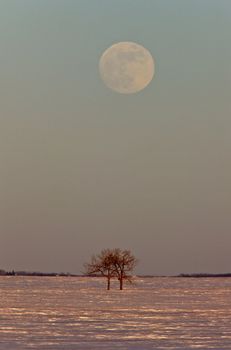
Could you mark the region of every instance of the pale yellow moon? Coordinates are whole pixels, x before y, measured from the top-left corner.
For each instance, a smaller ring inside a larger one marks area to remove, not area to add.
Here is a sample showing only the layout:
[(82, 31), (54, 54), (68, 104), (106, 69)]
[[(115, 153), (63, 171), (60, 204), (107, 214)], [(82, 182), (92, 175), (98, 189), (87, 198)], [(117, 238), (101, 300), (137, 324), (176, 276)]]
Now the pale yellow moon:
[(101, 78), (107, 87), (119, 93), (126, 94), (131, 94), (142, 90), (152, 81), (155, 71), (155, 65), (153, 57), (147, 49), (137, 43), (131, 42), (118, 42), (107, 49), (102, 55), (99, 62), (99, 69)]

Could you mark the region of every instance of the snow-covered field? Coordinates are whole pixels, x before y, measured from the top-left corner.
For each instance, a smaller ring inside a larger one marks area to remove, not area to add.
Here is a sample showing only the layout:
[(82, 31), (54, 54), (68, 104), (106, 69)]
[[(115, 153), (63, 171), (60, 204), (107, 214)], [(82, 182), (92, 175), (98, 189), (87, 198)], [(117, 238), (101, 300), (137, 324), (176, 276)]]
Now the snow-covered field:
[(72, 350), (114, 350), (187, 349), (208, 349), (231, 350), (231, 278), (203, 278), (199, 279), (189, 278), (149, 278), (137, 279), (135, 285), (126, 285), (124, 291), (119, 291), (117, 281), (112, 283), (112, 291), (105, 291), (105, 280), (98, 278), (42, 277), (10, 277), (0, 277), (0, 350), (24, 350), (28, 349), (59, 350), (63, 349)]

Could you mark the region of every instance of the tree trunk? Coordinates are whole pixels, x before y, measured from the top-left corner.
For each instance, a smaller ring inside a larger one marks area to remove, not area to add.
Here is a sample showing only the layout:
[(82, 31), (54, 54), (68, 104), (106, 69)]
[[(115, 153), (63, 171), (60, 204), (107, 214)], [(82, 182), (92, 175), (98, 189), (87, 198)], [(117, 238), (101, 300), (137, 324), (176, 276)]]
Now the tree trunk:
[(110, 290), (110, 277), (107, 277), (107, 290)]
[(120, 283), (120, 290), (123, 290), (123, 277), (122, 277), (119, 279)]

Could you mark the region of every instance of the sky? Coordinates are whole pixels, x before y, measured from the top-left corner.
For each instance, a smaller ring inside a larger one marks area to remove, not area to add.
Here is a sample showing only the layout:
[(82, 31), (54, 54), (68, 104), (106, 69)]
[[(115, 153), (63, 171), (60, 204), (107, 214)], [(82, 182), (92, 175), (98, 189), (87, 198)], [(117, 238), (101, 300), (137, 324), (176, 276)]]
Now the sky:
[[(231, 272), (231, 163), (230, 159), (231, 141), (231, 2), (227, 0), (44, 0), (0, 0), (0, 237), (0, 268), (5, 269), (83, 273), (83, 263), (88, 262), (91, 256), (105, 248), (129, 249), (140, 260), (135, 273), (144, 274), (170, 275), (186, 272)], [(127, 95), (118, 93), (106, 87), (99, 75), (99, 59), (107, 48), (120, 41), (133, 41), (147, 48), (155, 59), (155, 77), (143, 91)]]

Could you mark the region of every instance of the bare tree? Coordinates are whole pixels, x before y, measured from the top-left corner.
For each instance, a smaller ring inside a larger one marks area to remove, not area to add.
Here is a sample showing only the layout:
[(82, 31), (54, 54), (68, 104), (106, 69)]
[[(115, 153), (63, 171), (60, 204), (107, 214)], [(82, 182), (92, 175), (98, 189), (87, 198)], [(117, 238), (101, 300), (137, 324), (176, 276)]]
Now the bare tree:
[(120, 284), (120, 290), (124, 289), (123, 288), (123, 284), (124, 280), (129, 280), (127, 281), (132, 282), (132, 277), (131, 273), (134, 269), (138, 262), (138, 261), (135, 257), (129, 250), (125, 250), (123, 251), (119, 249), (115, 249), (114, 252), (114, 259), (113, 264), (115, 268), (116, 274)]
[(100, 275), (107, 278), (107, 290), (110, 290), (110, 284), (111, 278), (116, 276), (116, 274), (115, 267), (113, 263), (114, 259), (113, 251), (109, 249), (103, 249), (101, 253), (97, 255), (93, 255), (91, 259), (91, 262), (84, 265), (85, 269), (85, 274), (88, 275)]
[(132, 278), (131, 273), (136, 265), (138, 260), (133, 256), (129, 250), (123, 250), (116, 248), (118, 249), (104, 249), (101, 253), (97, 255), (93, 255), (90, 263), (85, 264), (85, 274), (90, 275), (99, 275), (103, 276), (107, 278), (107, 289), (110, 290), (110, 284), (111, 278), (115, 277), (119, 280), (120, 286), (120, 290), (124, 289), (123, 288), (123, 283), (125, 279), (131, 282)]

